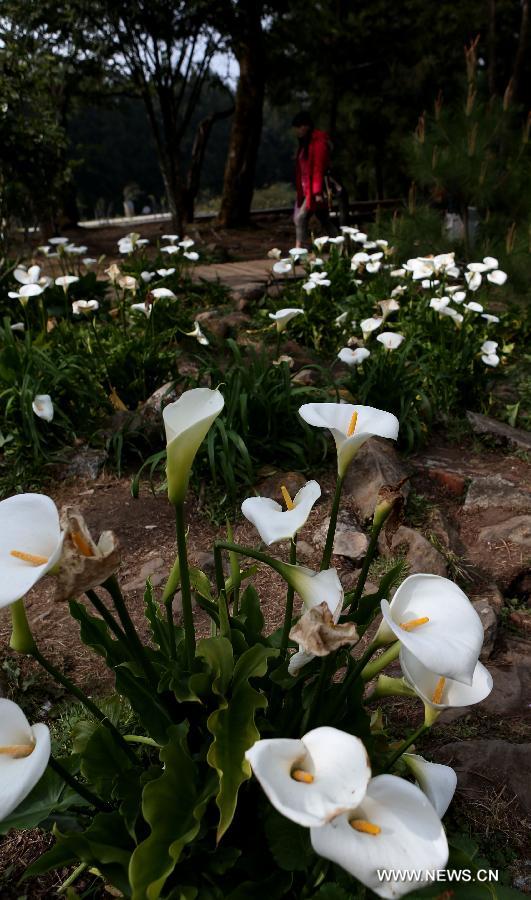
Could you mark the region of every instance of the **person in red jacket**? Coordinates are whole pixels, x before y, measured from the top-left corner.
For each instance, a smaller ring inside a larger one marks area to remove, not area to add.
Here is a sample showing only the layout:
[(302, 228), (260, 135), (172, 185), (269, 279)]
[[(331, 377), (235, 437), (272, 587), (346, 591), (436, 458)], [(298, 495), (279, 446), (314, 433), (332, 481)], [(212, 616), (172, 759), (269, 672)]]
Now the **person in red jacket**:
[(312, 215), (316, 216), (325, 232), (329, 234), (332, 232), (325, 195), (325, 177), (330, 161), (330, 140), (328, 134), (315, 128), (312, 118), (309, 113), (302, 111), (293, 118), (292, 125), (299, 140), (299, 145), (296, 157), (296, 186), (297, 196), (294, 217), (296, 233), (296, 246), (301, 248), (308, 239), (308, 222)]

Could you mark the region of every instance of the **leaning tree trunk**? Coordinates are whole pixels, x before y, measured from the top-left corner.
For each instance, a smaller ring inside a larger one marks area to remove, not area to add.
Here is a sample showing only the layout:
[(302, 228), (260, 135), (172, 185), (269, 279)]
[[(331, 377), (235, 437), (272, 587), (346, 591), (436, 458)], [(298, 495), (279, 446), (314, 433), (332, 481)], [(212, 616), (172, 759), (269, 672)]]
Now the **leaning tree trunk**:
[(234, 48), (239, 63), (240, 71), (235, 100), (235, 109), (224, 176), (223, 192), (218, 220), (219, 224), (226, 227), (235, 227), (248, 224), (253, 193), (257, 157), (261, 133), (265, 87), (265, 64), (261, 16), (261, 4), (247, 0), (245, 14), (246, 24), (245, 31), (240, 41), (236, 42)]
[(193, 222), (195, 213), (195, 203), (199, 190), (201, 174), (206, 150), (212, 128), (215, 123), (231, 115), (235, 111), (232, 105), (230, 108), (219, 112), (215, 112), (201, 121), (198, 126), (193, 144), (185, 191), (185, 206), (187, 223)]

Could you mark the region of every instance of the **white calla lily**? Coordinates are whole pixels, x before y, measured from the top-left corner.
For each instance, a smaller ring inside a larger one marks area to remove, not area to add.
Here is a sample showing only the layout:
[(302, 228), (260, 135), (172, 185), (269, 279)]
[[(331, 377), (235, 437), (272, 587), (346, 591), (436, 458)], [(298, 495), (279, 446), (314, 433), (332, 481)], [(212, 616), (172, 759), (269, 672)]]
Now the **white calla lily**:
[(482, 354), (495, 354), (498, 347), (498, 342), (487, 340), (482, 344), (481, 349)]
[(97, 311), (99, 308), (99, 302), (96, 300), (80, 300), (72, 302), (72, 310), (74, 315), (86, 314)]
[(503, 285), (507, 280), (507, 274), (500, 270), (488, 271), (486, 278), (489, 282), (499, 286)]
[(283, 258), (285, 259), (280, 259), (273, 264), (272, 269), (273, 273), (280, 275), (289, 274), (293, 269), (293, 260), (290, 258)]
[(304, 314), (304, 310), (299, 308), (286, 308), (280, 310), (275, 313), (269, 313), (269, 318), (275, 322), (278, 333), (284, 330), (291, 319), (300, 314)]
[(399, 656), (402, 672), (406, 681), (423, 701), (427, 706), (439, 711), (454, 707), (463, 707), (479, 703), (491, 693), (493, 686), (492, 676), (483, 664), (478, 661), (475, 666), (471, 681), (465, 684), (457, 680), (435, 671), (425, 665), (415, 656), (414, 652), (402, 645)]
[(143, 313), (148, 319), (151, 315), (152, 309), (152, 304), (140, 303), (135, 303), (131, 304), (130, 309)]
[(177, 242), (179, 239), (179, 235), (175, 234), (163, 234), (162, 237), (163, 240), (168, 240), (173, 243)]
[(481, 285), (482, 281), (482, 276), (481, 272), (475, 271), (467, 271), (465, 274), (465, 279), (470, 290), (474, 291), (478, 290)]
[(223, 409), (224, 399), (219, 391), (206, 388), (197, 388), (184, 392), (178, 400), (166, 406), (163, 411), (163, 417), (167, 442), (167, 461), (168, 495), (172, 503), (183, 503), (186, 492), (192, 465), (198, 449), (211, 426)]
[(485, 319), (488, 324), (492, 324), (499, 323), (501, 319), (497, 316), (492, 314), (484, 313), (480, 316)]
[(263, 542), (269, 545), (282, 540), (292, 539), (305, 524), (315, 504), (321, 495), (320, 485), (315, 481), (309, 481), (300, 489), (292, 500), (283, 487), (287, 508), (283, 510), (282, 506), (271, 498), (263, 497), (255, 497), (247, 498), (243, 503), (241, 509), (243, 514), (256, 528)]
[(360, 327), (362, 331), (364, 341), (374, 331), (380, 328), (384, 321), (383, 317), (370, 317), (360, 322)]
[(406, 753), (401, 757), (415, 777), (417, 784), (429, 800), (440, 818), (444, 816), (453, 798), (457, 784), (457, 776), (454, 770), (449, 766), (431, 762), (416, 754)]
[(172, 244), (168, 244), (160, 248), (160, 253), (165, 253), (169, 255), (177, 254), (181, 252), (181, 248)]
[(25, 330), (25, 326), (23, 322), (19, 322), (12, 324), (10, 327), (11, 331), (18, 332), (24, 332)]
[(16, 268), (13, 273), (14, 278), (21, 284), (25, 285), (30, 284), (38, 284), (40, 279), (41, 270), (39, 266), (35, 265), (30, 267), (27, 269), (20, 267)]
[(51, 570), (60, 561), (64, 536), (61, 531), (59, 516), (56, 506), (50, 498), (42, 494), (24, 493), (10, 497), (0, 502), (0, 569), (2, 576), (0, 580), (0, 608), (11, 604), (25, 596), (37, 581)]
[(35, 396), (32, 405), (32, 409), (35, 415), (47, 422), (52, 422), (54, 415), (54, 407), (50, 395), (46, 394), (40, 394)]
[(397, 349), (405, 339), (404, 336), (398, 333), (388, 332), (383, 332), (376, 336), (376, 340), (382, 344), (388, 352)]
[(370, 355), (370, 351), (363, 347), (352, 350), (349, 346), (341, 349), (337, 357), (343, 362), (350, 366), (357, 366), (362, 364)]
[(400, 306), (397, 300), (393, 298), (380, 301), (378, 303), (382, 311), (383, 322), (394, 312), (399, 310)]
[(0, 822), (6, 819), (28, 795), (41, 778), (48, 764), (51, 752), (50, 732), (47, 726), (41, 723), (31, 726), (23, 712), (18, 705), (10, 700), (2, 698), (0, 702)]
[(483, 263), (487, 270), (494, 270), (498, 269), (498, 260), (493, 257), (488, 256), (483, 259)]
[(195, 251), (184, 251), (183, 256), (190, 261), (195, 262), (199, 260), (199, 253)]
[(282, 563), (277, 561), (276, 568), (289, 585), (298, 593), (303, 602), (305, 611), (324, 602), (326, 602), (333, 616), (340, 617), (344, 596), (344, 591), (337, 573), (336, 569), (329, 569), (316, 572), (305, 566)]
[(72, 275), (63, 275), (55, 279), (55, 285), (62, 287), (65, 292), (66, 293), (71, 285), (79, 281), (79, 277)]
[(141, 272), (140, 277), (144, 283), (148, 283), (154, 278), (156, 273), (145, 270)]
[(470, 301), (470, 302), (463, 304), (463, 308), (471, 312), (482, 313), (483, 311), (483, 306), (475, 301)]
[(497, 367), (500, 362), (500, 357), (495, 353), (490, 354), (485, 354), (481, 356), (482, 362), (486, 365), (493, 367)]
[(329, 240), (329, 236), (322, 236), (320, 237), (314, 238), (313, 243), (317, 248), (320, 252), (322, 249)]
[(20, 299), (24, 306), (29, 297), (37, 296), (43, 293), (44, 287), (34, 283), (28, 283), (21, 286), (17, 292), (13, 291), (8, 291), (8, 296), (13, 299)]
[(397, 440), (399, 425), (398, 419), (391, 413), (368, 406), (326, 402), (305, 404), (299, 410), (299, 415), (309, 424), (317, 427), (328, 428), (331, 432), (336, 444), (338, 464), (338, 473), (342, 478), (358, 450), (370, 437), (377, 436)]
[(466, 291), (460, 290), (454, 292), (452, 297), (453, 301), (459, 304), (463, 303), (466, 298)]
[(478, 273), (484, 273), (488, 268), (485, 263), (481, 263), (471, 263), (467, 265), (468, 271)]
[(447, 296), (441, 297), (434, 297), (430, 299), (429, 307), (437, 311), (439, 311), (445, 308), (449, 305), (451, 298)]
[(194, 321), (194, 329), (190, 332), (185, 332), (185, 335), (197, 339), (198, 343), (205, 346), (209, 345), (209, 341), (205, 334), (203, 333), (201, 329), (198, 321)]
[(305, 248), (296, 247), (289, 250), (288, 252), (290, 257), (297, 263), (302, 257), (308, 256), (308, 250)]
[[(448, 859), (448, 845), (442, 824), (430, 801), (418, 787), (394, 775), (379, 775), (370, 781), (365, 796), (360, 804), (321, 827), (311, 827), (311, 843), (316, 853), (340, 866), (381, 897), (394, 899), (419, 887), (429, 874), (445, 867)], [(421, 879), (386, 881), (378, 874), (385, 870), (399, 870), (410, 869), (423, 874)]]
[(378, 629), (375, 640), (383, 644), (397, 640), (421, 662), (444, 676), (470, 686), (483, 641), (483, 628), (480, 618), (468, 598), (458, 586), (448, 579), (435, 575), (420, 574), (408, 576), (397, 590), (390, 604), (385, 600), (381, 601), (383, 620)]
[(329, 726), (323, 726), (310, 731), (300, 739), (267, 739), (257, 741), (246, 753), (246, 758), (272, 805), (283, 815), (300, 825), (318, 830), (331, 820), (363, 801), (371, 773), (368, 757), (364, 745), (359, 738)]
[(168, 288), (161, 287), (159, 288), (154, 288), (151, 292), (152, 296), (156, 299), (165, 298), (172, 299), (176, 299), (176, 295)]
[[(157, 274), (162, 278), (168, 277), (175, 273), (177, 269), (173, 268), (162, 268), (157, 270), (156, 271), (156, 275)], [(166, 290), (164, 289), (159, 289), (162, 290)]]

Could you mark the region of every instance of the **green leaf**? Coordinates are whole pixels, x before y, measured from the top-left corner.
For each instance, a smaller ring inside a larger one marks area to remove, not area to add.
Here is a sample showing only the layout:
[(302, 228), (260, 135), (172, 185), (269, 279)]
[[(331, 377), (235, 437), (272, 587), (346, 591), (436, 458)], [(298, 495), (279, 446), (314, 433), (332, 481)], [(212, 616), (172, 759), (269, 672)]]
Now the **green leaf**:
[[(11, 828), (24, 829), (35, 827), (55, 813), (65, 812), (73, 806), (79, 807), (89, 805), (73, 789), (66, 785), (62, 778), (55, 771), (48, 767), (39, 781), (33, 789), (12, 814), (0, 822), (0, 834), (6, 834)], [(69, 769), (76, 768), (72, 764), (76, 761), (71, 757), (68, 761)]]
[(160, 751), (160, 758), (164, 766), (163, 775), (145, 785), (142, 797), (142, 813), (152, 833), (137, 846), (131, 858), (129, 874), (133, 900), (157, 900), (167, 879), (173, 871), (184, 847), (196, 837), (209, 798), (216, 792), (216, 777), (202, 778), (187, 748), (187, 726), (180, 725), (170, 728), (170, 742)]
[(115, 681), (117, 691), (128, 699), (134, 711), (140, 719), (149, 736), (159, 743), (164, 744), (167, 739), (167, 730), (172, 720), (154, 693), (147, 687), (144, 679), (136, 676), (128, 664), (122, 664), (115, 669)]
[(265, 831), (269, 848), (278, 866), (285, 871), (302, 871), (308, 868), (315, 855), (310, 842), (309, 829), (300, 826), (283, 816), (270, 806), (265, 818)]
[(246, 881), (228, 895), (226, 900), (282, 900), (287, 896), (292, 884), (292, 874), (285, 872), (278, 872), (261, 881), (257, 882)]
[(206, 574), (198, 568), (194, 567), (190, 567), (189, 572), (191, 585), (198, 594), (211, 602), (215, 602), (212, 595), (210, 582)]
[(167, 630), (167, 624), (155, 599), (151, 581), (148, 577), (144, 594), (145, 616), (149, 624), (152, 637), (156, 645), (167, 655), (169, 655), (169, 646)]
[(264, 619), (261, 608), (259, 595), (253, 585), (248, 585), (241, 597), (240, 612), (236, 619), (240, 621), (245, 625), (247, 633), (254, 639), (260, 639), (264, 625)]
[(101, 724), (93, 731), (85, 746), (81, 762), (81, 771), (84, 776), (102, 797), (107, 798), (112, 796), (114, 787), (117, 780), (125, 771), (132, 768), (130, 759), (117, 742), (113, 735), (105, 725)]
[(219, 773), (220, 785), (216, 801), (220, 814), (217, 835), (218, 842), (230, 825), (235, 812), (238, 792), (241, 784), (251, 776), (250, 766), (245, 757), (245, 753), (260, 737), (254, 721), (255, 712), (268, 706), (266, 697), (249, 684), (250, 677), (263, 677), (267, 670), (268, 658), (278, 655), (277, 651), (256, 644), (242, 655), (235, 666), (230, 699), (222, 698), (218, 709), (208, 717), (207, 726), (214, 738), (207, 755), (207, 761)]
[(56, 846), (39, 858), (25, 873), (25, 877), (36, 875), (75, 860), (79, 860), (97, 868), (107, 880), (126, 896), (130, 896), (130, 889), (127, 871), (134, 844), (126, 830), (122, 818), (118, 812), (98, 813), (89, 827), (84, 831), (64, 833), (55, 828)]
[[(198, 641), (196, 655), (206, 661), (211, 679), (211, 689), (217, 696), (224, 696), (229, 686), (234, 669), (233, 652), (232, 644), (226, 637), (211, 637)], [(191, 676), (190, 683), (193, 689), (195, 682), (195, 676)]]
[(352, 894), (347, 893), (343, 888), (336, 884), (325, 884), (327, 885), (322, 885), (316, 893), (312, 895), (312, 900), (351, 900)]
[(106, 625), (101, 619), (90, 615), (84, 605), (77, 601), (69, 600), (69, 606), (72, 617), (80, 623), (80, 635), (82, 642), (104, 658), (111, 668), (125, 661), (130, 657), (127, 650), (119, 641), (111, 639)]

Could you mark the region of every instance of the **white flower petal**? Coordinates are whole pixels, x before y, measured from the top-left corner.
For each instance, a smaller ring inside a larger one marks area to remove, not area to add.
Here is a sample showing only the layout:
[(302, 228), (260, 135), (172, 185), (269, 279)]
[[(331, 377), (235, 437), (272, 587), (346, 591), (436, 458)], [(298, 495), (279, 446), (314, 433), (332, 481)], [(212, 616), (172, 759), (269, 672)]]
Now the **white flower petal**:
[[(336, 818), (324, 826), (311, 828), (311, 843), (317, 854), (336, 863), (381, 897), (396, 898), (422, 886), (420, 881), (384, 881), (377, 874), (383, 870), (415, 870), (427, 873), (444, 868), (448, 859), (448, 846), (443, 827), (431, 803), (418, 787), (393, 775), (380, 775), (370, 781), (365, 798), (357, 808)], [(373, 835), (357, 831), (350, 824), (350, 819), (361, 819), (377, 825), (381, 830), (379, 834)]]
[(340, 360), (350, 366), (357, 366), (362, 364), (370, 355), (370, 351), (364, 347), (353, 350), (349, 347), (345, 347), (340, 350), (338, 357)]
[[(257, 741), (246, 753), (246, 757), (270, 801), (277, 810), (291, 820), (305, 827), (321, 826), (345, 810), (357, 805), (363, 800), (370, 777), (370, 769), (366, 751), (360, 739), (331, 727), (324, 726), (309, 732), (301, 740), (285, 739), (269, 739)], [(312, 783), (301, 783), (292, 777), (293, 769), (301, 768), (314, 777)]]
[[(357, 451), (371, 436), (379, 436), (395, 440), (398, 436), (399, 424), (398, 420), (393, 414), (367, 406), (337, 403), (310, 403), (302, 406), (299, 410), (299, 414), (308, 424), (329, 429), (335, 440), (338, 458), (338, 473), (343, 476)], [(349, 437), (347, 433), (354, 413), (358, 413), (354, 433)]]
[[(0, 608), (10, 604), (23, 597), (41, 577), (54, 567), (61, 557), (63, 535), (60, 528), (58, 511), (52, 500), (46, 495), (27, 493), (13, 496), (0, 502)], [(34, 565), (11, 555), (13, 550), (45, 558), (46, 562), (40, 565)]]
[[(413, 688), (422, 700), (430, 706), (438, 710), (454, 707), (462, 707), (479, 703), (491, 693), (493, 685), (492, 676), (482, 663), (477, 661), (470, 684), (466, 684), (433, 671), (421, 663), (414, 653), (402, 645), (400, 653), (400, 663), (405, 679)], [(441, 677), (445, 678), (440, 702), (434, 703), (433, 697)]]
[(487, 280), (492, 283), (499, 286), (503, 285), (507, 280), (507, 274), (499, 269), (494, 271), (488, 272), (487, 276)]
[(241, 507), (243, 515), (257, 528), (262, 540), (269, 545), (282, 540), (293, 538), (298, 531), (304, 526), (316, 501), (321, 495), (321, 489), (317, 481), (309, 481), (301, 488), (293, 500), (294, 506), (293, 510), (285, 510), (271, 498), (261, 497), (246, 498)]
[(402, 758), (415, 777), (419, 787), (428, 798), (440, 819), (444, 816), (453, 798), (457, 784), (457, 776), (454, 770), (449, 766), (431, 762), (416, 754), (405, 753)]
[(166, 406), (163, 411), (163, 417), (167, 442), (167, 461), (168, 491), (171, 502), (183, 502), (186, 491), (192, 464), (200, 445), (214, 421), (223, 409), (224, 399), (219, 391), (206, 388), (197, 388), (184, 392), (178, 400)]
[(6, 819), (21, 803), (41, 778), (47, 766), (51, 751), (50, 732), (45, 724), (37, 724), (31, 727), (19, 707), (10, 700), (0, 698), (0, 745), (5, 746), (17, 744), (33, 744), (33, 750), (28, 756), (17, 758), (4, 754), (0, 754), (0, 821)]

